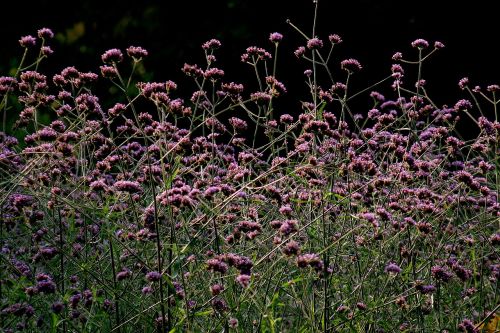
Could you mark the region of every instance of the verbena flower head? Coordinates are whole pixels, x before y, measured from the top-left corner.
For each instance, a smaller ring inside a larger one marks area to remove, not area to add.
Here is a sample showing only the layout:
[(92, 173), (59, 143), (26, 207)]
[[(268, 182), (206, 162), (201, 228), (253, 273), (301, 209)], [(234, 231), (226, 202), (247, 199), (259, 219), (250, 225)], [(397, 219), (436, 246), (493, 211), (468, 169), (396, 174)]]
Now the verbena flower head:
[(303, 56), (305, 54), (306, 50), (304, 46), (301, 46), (297, 48), (294, 52), (295, 56), (299, 58)]
[(348, 59), (341, 61), (341, 68), (349, 72), (349, 73), (353, 73), (362, 69), (362, 67), (359, 61), (355, 59), (351, 58), (349, 59)]
[(332, 34), (328, 36), (329, 40), (332, 44), (339, 44), (343, 42), (342, 38), (338, 35), (336, 34)]
[(126, 51), (128, 55), (128, 56), (132, 57), (135, 61), (138, 61), (143, 58), (147, 56), (148, 56), (148, 54), (147, 50), (146, 50), (141, 47), (133, 46), (129, 46)]
[(319, 49), (323, 47), (323, 41), (320, 39), (315, 37), (309, 40), (308, 40), (307, 44), (307, 48), (314, 50), (315, 49)]
[(54, 36), (54, 34), (51, 29), (47, 28), (42, 28), (40, 29), (39, 29), (37, 33), (38, 33), (38, 37), (44, 39), (52, 39)]
[(202, 44), (202, 48), (205, 50), (212, 50), (220, 48), (222, 44), (219, 40), (215, 39), (212, 39)]
[(114, 48), (115, 49), (110, 49), (105, 52), (101, 57), (102, 61), (107, 64), (119, 63), (124, 60), (123, 59), (123, 54), (121, 50)]
[(275, 33), (271, 33), (269, 37), (269, 40), (274, 43), (278, 43), (283, 39), (283, 35), (277, 32), (273, 32)]
[(20, 45), (25, 48), (29, 48), (35, 46), (36, 44), (36, 38), (30, 35), (29, 35), (22, 37), (19, 41)]
[(395, 263), (393, 262), (391, 262), (387, 264), (384, 270), (387, 273), (395, 275), (400, 273), (401, 272), (401, 268)]
[(421, 49), (425, 49), (425, 48), (429, 47), (429, 43), (424, 39), (417, 39), (411, 43), (412, 47)]
[(441, 49), (445, 47), (445, 46), (442, 42), (438, 41), (435, 41), (434, 44), (434, 48), (437, 49)]

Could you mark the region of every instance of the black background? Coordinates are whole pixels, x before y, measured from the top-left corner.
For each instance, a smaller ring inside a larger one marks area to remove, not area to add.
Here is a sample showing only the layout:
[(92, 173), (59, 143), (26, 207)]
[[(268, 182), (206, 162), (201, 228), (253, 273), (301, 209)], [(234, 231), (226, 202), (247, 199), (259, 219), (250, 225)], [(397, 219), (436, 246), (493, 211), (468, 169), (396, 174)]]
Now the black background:
[[(218, 51), (219, 64), (226, 72), (227, 80), (246, 82), (252, 79), (251, 69), (238, 61), (246, 46), (257, 45), (272, 50), (272, 45), (267, 39), (270, 32), (278, 31), (285, 35), (280, 51), (278, 76), (289, 88), (290, 96), (303, 96), (306, 91), (302, 73), (309, 65), (294, 58), (292, 51), (298, 46), (304, 44), (304, 39), (285, 22), (288, 18), (310, 36), (314, 11), (312, 0), (281, 1), (277, 0), (165, 1), (77, 1), (59, 2), (43, 0), (30, 2), (10, 2), (4, 7), (0, 24), (3, 37), (3, 50), (0, 55), (0, 75), (6, 75), (16, 64), (22, 52), (18, 44), (19, 36), (36, 33), (37, 29), (45, 26), (53, 29), (59, 36), (52, 44), (56, 52), (41, 70), (54, 73), (69, 65), (75, 65), (78, 69), (98, 71), (101, 53), (110, 48), (137, 45), (145, 47), (151, 53), (144, 63), (148, 79), (183, 81), (180, 69), (184, 63), (203, 63), (202, 42), (214, 37), (223, 41), (223, 48)], [(458, 79), (468, 75), (472, 83), (484, 86), (498, 82), (500, 71), (500, 52), (498, 48), (498, 14), (493, 7), (494, 1), (391, 1), (352, 0), (348, 1), (319, 0), (317, 35), (325, 39), (331, 32), (343, 36), (344, 42), (335, 54), (333, 66), (341, 60), (350, 57), (359, 59), (365, 68), (354, 80), (354, 89), (368, 86), (389, 73), (392, 53), (400, 51), (409, 58), (414, 58), (417, 52), (408, 45), (416, 38), (441, 41), (447, 46), (426, 64), (423, 76), (428, 82), (430, 92), (438, 104), (452, 104), (463, 94), (457, 87)], [(297, 108), (296, 102), (284, 102), (287, 108)]]

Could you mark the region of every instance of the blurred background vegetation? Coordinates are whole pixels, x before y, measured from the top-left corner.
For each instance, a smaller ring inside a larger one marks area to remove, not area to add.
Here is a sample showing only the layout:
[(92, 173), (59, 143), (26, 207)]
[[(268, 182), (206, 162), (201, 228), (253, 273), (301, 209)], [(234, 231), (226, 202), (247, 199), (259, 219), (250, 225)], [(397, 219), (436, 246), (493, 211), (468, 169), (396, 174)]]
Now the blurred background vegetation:
[[(46, 61), (41, 69), (45, 74), (53, 74), (70, 65), (76, 66), (79, 70), (98, 72), (101, 54), (107, 49), (117, 47), (123, 49), (130, 45), (142, 46), (151, 53), (145, 61), (141, 74), (145, 80), (182, 80), (180, 69), (184, 63), (203, 63), (201, 43), (211, 38), (219, 38), (223, 43), (223, 49), (218, 52), (219, 66), (226, 70), (226, 79), (241, 82), (252, 78), (250, 69), (239, 61), (239, 57), (247, 46), (254, 45), (272, 48), (267, 39), (270, 32), (279, 31), (285, 35), (279, 61), (278, 78), (286, 83), (291, 96), (306, 92), (301, 73), (308, 67), (294, 58), (292, 51), (304, 42), (301, 36), (285, 23), (288, 18), (307, 33), (311, 32), (313, 12), (312, 0), (223, 0), (205, 1), (187, 0), (99, 1), (93, 0), (65, 2), (40, 0), (9, 2), (9, 6), (2, 3), (3, 13), (0, 28), (3, 34), (2, 51), (0, 55), (0, 75), (13, 74), (22, 52), (17, 41), (21, 35), (34, 34), (39, 27), (50, 27), (56, 34), (56, 40), (52, 42), (55, 53)], [(409, 43), (416, 38), (425, 38), (430, 41), (439, 40), (446, 44), (446, 48), (430, 62), (424, 73), (431, 91), (437, 98), (438, 103), (452, 103), (460, 93), (456, 84), (461, 77), (469, 76), (472, 83), (491, 84), (498, 80), (500, 72), (500, 52), (496, 44), (498, 39), (498, 14), (493, 8), (494, 2), (483, 0), (453, 3), (424, 0), (414, 2), (362, 0), (337, 1), (331, 0), (319, 0), (318, 35), (326, 39), (329, 33), (339, 33), (345, 40), (334, 60), (338, 62), (347, 57), (358, 58), (365, 68), (354, 82), (364, 88), (389, 73), (392, 53), (399, 50), (410, 57)], [(297, 107), (297, 102), (286, 103), (286, 107)]]

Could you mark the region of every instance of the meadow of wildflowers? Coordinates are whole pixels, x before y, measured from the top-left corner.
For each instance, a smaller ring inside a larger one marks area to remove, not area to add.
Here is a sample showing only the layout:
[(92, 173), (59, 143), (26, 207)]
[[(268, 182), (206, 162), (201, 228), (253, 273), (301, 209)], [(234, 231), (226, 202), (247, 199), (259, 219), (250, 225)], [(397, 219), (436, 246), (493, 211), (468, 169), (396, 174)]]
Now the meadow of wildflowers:
[[(224, 67), (216, 58), (224, 48), (222, 41), (211, 39), (201, 45), (205, 63), (186, 63), (182, 68), (186, 81), (137, 82), (135, 70), (149, 53), (140, 46), (108, 50), (101, 55), (102, 65), (93, 72), (81, 72), (77, 66), (63, 68), (54, 76), (43, 75), (44, 61), (50, 61), (52, 30), (44, 28), (19, 40), (24, 54), (15, 75), (0, 77), (0, 114), (4, 122), (0, 136), (0, 331), (7, 332), (485, 332), (499, 310), (500, 127), (498, 110), (500, 85), (480, 86), (464, 77), (456, 86), (463, 91), (463, 99), (437, 106), (426, 91), (425, 66), (445, 45), (418, 38), (394, 56), (386, 77), (358, 92), (349, 88), (363, 66), (357, 59), (335, 59), (335, 52), (343, 42), (340, 35), (306, 35), (290, 21), (290, 39), (299, 37), (293, 57), (305, 67), (297, 76), (309, 94), (309, 100), (296, 102), (297, 110), (282, 110), (275, 106), (280, 99), (292, 99), (280, 77), (278, 51), (285, 36), (274, 31), (266, 45), (250, 46), (241, 53), (242, 78), (254, 77), (254, 84), (226, 81)], [(95, 87), (100, 83), (122, 92), (115, 96)], [(472, 130), (466, 136), (455, 129), (462, 122)], [(353, 99), (367, 99), (365, 108), (352, 107)], [(7, 116), (16, 118), (13, 128), (7, 128)]]

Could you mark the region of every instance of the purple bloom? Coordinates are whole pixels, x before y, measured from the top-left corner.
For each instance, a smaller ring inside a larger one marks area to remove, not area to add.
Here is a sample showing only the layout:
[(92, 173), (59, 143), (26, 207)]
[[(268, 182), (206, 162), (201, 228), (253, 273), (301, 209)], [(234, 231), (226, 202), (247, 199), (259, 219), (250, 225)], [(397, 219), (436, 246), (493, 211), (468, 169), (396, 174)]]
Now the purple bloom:
[(395, 275), (400, 273), (401, 272), (401, 268), (395, 263), (393, 262), (389, 262), (391, 263), (387, 264), (384, 270), (386, 273), (393, 274)]
[(392, 60), (397, 61), (401, 60), (403, 56), (401, 52), (397, 52), (392, 56)]
[(295, 56), (299, 58), (303, 56), (304, 55), (306, 50), (304, 46), (301, 46), (297, 48), (294, 52)]
[(314, 50), (315, 49), (319, 49), (323, 47), (323, 41), (318, 38), (313, 38), (309, 40), (308, 40), (307, 44), (307, 48)]
[(214, 272), (218, 272), (222, 274), (226, 273), (228, 269), (228, 265), (224, 262), (218, 259), (209, 259), (207, 262), (208, 269), (214, 271)]
[(210, 289), (212, 295), (215, 296), (219, 294), (223, 291), (224, 291), (224, 287), (222, 285), (218, 284), (215, 284), (211, 286)]
[(44, 39), (50, 39), (54, 37), (54, 34), (51, 29), (47, 28), (42, 28), (38, 30), (38, 37)]
[(362, 69), (362, 67), (359, 61), (355, 59), (350, 58), (350, 59), (343, 60), (341, 63), (341, 68), (351, 73)]
[(19, 41), (20, 45), (25, 48), (27, 48), (32, 47), (36, 45), (36, 38), (30, 35), (26, 35), (28, 36), (23, 36)]
[(277, 32), (273, 32), (275, 33), (271, 33), (269, 37), (269, 40), (274, 43), (278, 43), (283, 39), (283, 35)]
[(249, 275), (243, 274), (241, 274), (237, 276), (235, 280), (244, 288), (246, 288), (249, 286), (251, 277)]
[(123, 54), (121, 50), (115, 48), (113, 49), (107, 50), (101, 57), (102, 61), (105, 63), (109, 64), (118, 63), (122, 61), (123, 59)]
[(445, 46), (442, 42), (438, 41), (435, 41), (434, 46), (435, 49), (441, 49), (445, 47)]
[(339, 35), (335, 34), (330, 34), (328, 38), (331, 43), (334, 44), (338, 44), (342, 43), (343, 40), (342, 39)]
[(126, 49), (127, 54), (135, 60), (137, 61), (147, 56), (148, 56), (148, 54), (147, 50), (146, 50), (141, 47), (131, 46)]
[(469, 78), (467, 77), (463, 77), (465, 78), (460, 79), (458, 84), (460, 88), (460, 89), (465, 90), (467, 86), (469, 83)]
[(451, 280), (453, 276), (452, 274), (447, 267), (441, 266), (436, 265), (431, 268), (431, 273), (435, 279), (443, 282), (447, 282)]
[(138, 182), (134, 181), (118, 181), (113, 185), (116, 190), (125, 192), (134, 193), (138, 193), (142, 192), (142, 188), (140, 184)]
[(228, 322), (229, 327), (232, 328), (237, 328), (238, 326), (238, 319), (234, 318), (230, 318)]
[(42, 56), (43, 55), (48, 56), (54, 53), (53, 52), (53, 51), (50, 46), (43, 46), (41, 49)]
[(418, 285), (417, 284), (416, 289), (423, 294), (430, 294), (434, 292), (435, 292), (436, 289), (434, 285)]
[(203, 73), (203, 75), (204, 77), (213, 81), (215, 81), (223, 77), (225, 73), (224, 72), (223, 70), (216, 68), (211, 68), (207, 70)]
[(151, 282), (156, 282), (160, 280), (161, 278), (161, 274), (159, 272), (155, 271), (151, 271), (146, 274), (146, 280), (150, 281)]
[(487, 91), (492, 92), (500, 91), (500, 86), (495, 84), (493, 85), (491, 85), (487, 86)]
[(422, 49), (426, 48), (430, 45), (429, 44), (426, 40), (422, 39), (417, 39), (411, 43), (412, 47)]
[(458, 326), (459, 331), (469, 333), (478, 333), (479, 331), (480, 330), (476, 329), (474, 324), (473, 321), (472, 321), (468, 319), (464, 319)]
[(467, 100), (463, 99), (461, 100), (460, 100), (455, 104), (454, 109), (458, 111), (463, 110), (471, 110), (472, 108), (473, 107), (471, 102)]
[(221, 43), (219, 40), (215, 39), (212, 39), (202, 44), (202, 48), (205, 50), (207, 50), (212, 49), (210, 50), (216, 49), (221, 47)]

